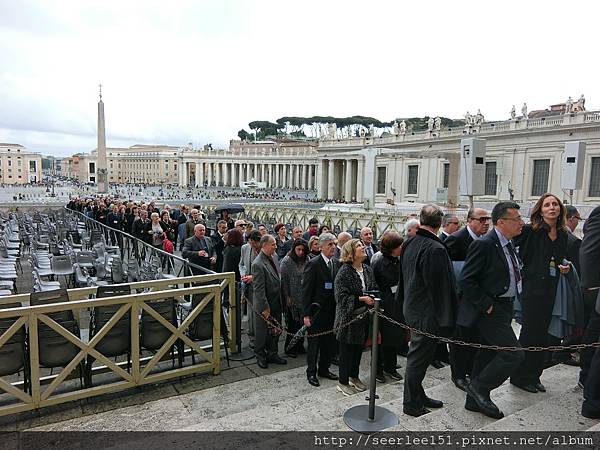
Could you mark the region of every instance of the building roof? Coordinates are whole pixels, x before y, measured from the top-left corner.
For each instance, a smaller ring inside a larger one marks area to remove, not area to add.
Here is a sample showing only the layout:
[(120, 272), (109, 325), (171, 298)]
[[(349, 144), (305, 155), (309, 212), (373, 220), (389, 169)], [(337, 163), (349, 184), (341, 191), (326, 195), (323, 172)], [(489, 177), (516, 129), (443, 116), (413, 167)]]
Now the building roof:
[(13, 147), (26, 148), (23, 145), (11, 143), (0, 143), (0, 146)]

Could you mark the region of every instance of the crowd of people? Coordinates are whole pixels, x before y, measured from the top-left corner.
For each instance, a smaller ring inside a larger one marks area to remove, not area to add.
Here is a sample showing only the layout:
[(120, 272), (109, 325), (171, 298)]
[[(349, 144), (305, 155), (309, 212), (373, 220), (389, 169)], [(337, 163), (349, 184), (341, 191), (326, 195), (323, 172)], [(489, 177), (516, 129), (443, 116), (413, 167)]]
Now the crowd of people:
[[(162, 246), (159, 236), (177, 243), (183, 257), (198, 265), (219, 272), (234, 272), (247, 307), (248, 334), (259, 368), (288, 363), (278, 352), (280, 335), (285, 331), (285, 353), (288, 358), (306, 357), (308, 383), (318, 388), (322, 378), (337, 380), (337, 390), (346, 396), (367, 390), (359, 375), (360, 360), (368, 339), (369, 315), (375, 297), (380, 297), (386, 318), (381, 320), (377, 381), (402, 380), (396, 355), (407, 356), (404, 378), (404, 413), (418, 417), (444, 404), (427, 396), (422, 386), (428, 367), (450, 365), (454, 385), (465, 392), (465, 408), (497, 419), (504, 416), (489, 394), (509, 379), (513, 387), (532, 393), (547, 391), (540, 378), (545, 368), (558, 363), (580, 365), (579, 386), (584, 389), (583, 415), (600, 419), (600, 369), (600, 352), (595, 358), (595, 348), (562, 352), (526, 351), (521, 348), (597, 342), (600, 334), (600, 316), (595, 307), (600, 278), (597, 262), (600, 257), (600, 208), (596, 208), (585, 223), (583, 241), (573, 233), (582, 217), (574, 206), (564, 205), (556, 195), (544, 194), (530, 211), (530, 222), (525, 225), (518, 204), (507, 200), (496, 204), (490, 212), (481, 208), (470, 208), (463, 227), (455, 214), (446, 214), (435, 204), (426, 205), (403, 225), (403, 234), (389, 229), (375, 242), (372, 229), (364, 226), (355, 236), (345, 231), (335, 236), (327, 225), (311, 218), (306, 230), (296, 225), (289, 231), (284, 223), (276, 224), (273, 229), (241, 219), (233, 220), (225, 210), (217, 220), (215, 232), (209, 237), (202, 211), (182, 205), (174, 209), (166, 205), (160, 211), (154, 203), (124, 202), (113, 198), (73, 199), (69, 206), (111, 227), (121, 229), (155, 246)], [(434, 336), (503, 348), (496, 350), (444, 343)], [(309, 331), (306, 339), (291, 338), (304, 326)], [(522, 324), (518, 338), (512, 329), (513, 319)], [(557, 319), (556, 306), (563, 309)], [(338, 374), (331, 369), (337, 364)]]

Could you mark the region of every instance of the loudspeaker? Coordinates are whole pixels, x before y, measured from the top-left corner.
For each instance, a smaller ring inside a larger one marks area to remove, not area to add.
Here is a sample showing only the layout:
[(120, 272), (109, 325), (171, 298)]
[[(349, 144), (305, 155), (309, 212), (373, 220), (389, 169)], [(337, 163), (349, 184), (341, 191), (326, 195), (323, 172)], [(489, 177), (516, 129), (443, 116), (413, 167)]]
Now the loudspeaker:
[(459, 185), (460, 195), (467, 196), (472, 196), (484, 195), (485, 191), (485, 167), (486, 143), (484, 139), (467, 138), (461, 140), (460, 147), (460, 181)]
[(583, 171), (585, 159), (586, 146), (585, 142), (577, 141), (572, 141), (568, 142), (565, 142), (564, 151), (562, 156), (561, 173), (561, 189), (577, 190), (582, 189), (583, 179)]

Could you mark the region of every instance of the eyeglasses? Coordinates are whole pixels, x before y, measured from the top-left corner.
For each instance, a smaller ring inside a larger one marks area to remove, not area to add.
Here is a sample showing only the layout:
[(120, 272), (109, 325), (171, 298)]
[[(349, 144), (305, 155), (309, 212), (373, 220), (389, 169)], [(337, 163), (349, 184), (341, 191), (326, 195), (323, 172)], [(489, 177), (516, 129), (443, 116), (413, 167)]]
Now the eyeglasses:
[(479, 223), (483, 224), (491, 220), (491, 217), (487, 216), (486, 217), (472, 218), (472, 220), (480, 221), (479, 222)]
[(518, 216), (514, 218), (508, 217), (502, 217), (498, 219), (507, 220), (518, 221), (522, 221), (522, 216)]
[(448, 224), (457, 225), (459, 224), (458, 220), (457, 222), (448, 222)]

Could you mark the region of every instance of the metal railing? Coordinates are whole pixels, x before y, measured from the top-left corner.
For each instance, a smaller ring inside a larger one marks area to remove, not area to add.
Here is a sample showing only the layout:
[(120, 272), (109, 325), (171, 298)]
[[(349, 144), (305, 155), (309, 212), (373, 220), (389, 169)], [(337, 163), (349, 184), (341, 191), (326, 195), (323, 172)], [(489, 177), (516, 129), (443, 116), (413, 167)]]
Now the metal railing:
[[(235, 280), (233, 272), (129, 283), (130, 288), (137, 292), (127, 295), (92, 299), (88, 297), (96, 294), (97, 286), (68, 290), (68, 301), (37, 306), (25, 306), (0, 310), (0, 320), (15, 320), (0, 336), (0, 351), (18, 331), (24, 329), (26, 333), (26, 361), (24, 371), (29, 381), (28, 387), (23, 381), (10, 382), (0, 377), (0, 390), (5, 392), (0, 397), (0, 416), (119, 391), (133, 387), (208, 371), (219, 375), (221, 360), (221, 296), (225, 289), (229, 289), (230, 299), (235, 295)], [(40, 365), (40, 339), (47, 335), (40, 335), (40, 324), (56, 333), (77, 348), (77, 353), (57, 374), (45, 376), (40, 373), (45, 369)], [(53, 319), (50, 314), (71, 310), (83, 326), (82, 311), (113, 305), (116, 310), (102, 328), (89, 339), (84, 336), (77, 336)], [(130, 319), (130, 361), (117, 363), (94, 348), (126, 314)], [(78, 388), (74, 382), (65, 387), (64, 382), (71, 377), (73, 371), (88, 357), (95, 359), (100, 365), (90, 370), (112, 373), (116, 377), (94, 387), (88, 382)], [(160, 348), (145, 357), (140, 340), (143, 314), (150, 316), (170, 333)], [(185, 317), (179, 316), (175, 324), (168, 320), (154, 309), (155, 302), (170, 301), (185, 302), (187, 296), (199, 295), (204, 295)], [(208, 305), (212, 305), (212, 329), (210, 346), (202, 347), (189, 331), (196, 318)], [(160, 364), (169, 350), (179, 353), (180, 367), (167, 368)], [(0, 304), (19, 303), (27, 305), (29, 301), (29, 293), (1, 298)], [(194, 354), (199, 355), (203, 361), (185, 358)], [(234, 317), (229, 317), (235, 321), (235, 311), (231, 311)]]

